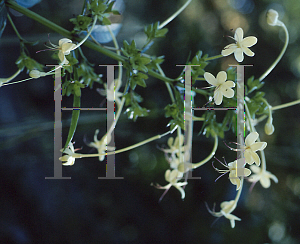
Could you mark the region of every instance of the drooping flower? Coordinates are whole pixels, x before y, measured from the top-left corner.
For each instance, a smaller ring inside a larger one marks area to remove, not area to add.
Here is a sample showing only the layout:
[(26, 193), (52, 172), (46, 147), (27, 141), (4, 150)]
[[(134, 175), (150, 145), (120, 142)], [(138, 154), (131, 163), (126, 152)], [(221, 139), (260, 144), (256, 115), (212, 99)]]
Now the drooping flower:
[(162, 196), (160, 197), (159, 201), (161, 201), (164, 196), (171, 187), (173, 186), (180, 191), (181, 195), (181, 198), (184, 199), (185, 197), (185, 192), (183, 188), (181, 187), (187, 185), (187, 182), (179, 182), (179, 180), (181, 180), (183, 176), (183, 173), (179, 172), (177, 169), (173, 169), (172, 172), (169, 168), (165, 173), (165, 180), (170, 183), (165, 186), (161, 186), (158, 184), (154, 186), (158, 189), (166, 189)]
[(227, 77), (227, 75), (225, 71), (220, 71), (217, 75), (216, 79), (211, 73), (207, 72), (204, 73), (204, 77), (207, 82), (213, 86), (217, 87), (216, 88), (214, 92), (214, 97), (215, 103), (216, 105), (220, 105), (222, 103), (223, 97), (224, 96), (228, 98), (232, 98), (234, 95), (234, 90), (230, 88), (233, 87), (235, 87), (235, 83), (232, 81), (226, 81)]
[(94, 137), (94, 142), (89, 143), (88, 146), (96, 148), (98, 150), (98, 154), (102, 154), (100, 155), (99, 156), (99, 161), (103, 161), (105, 157), (105, 153), (106, 149), (110, 151), (114, 150), (116, 148), (109, 146), (106, 145), (109, 144), (111, 140), (111, 134), (106, 134), (102, 137), (100, 141), (98, 140), (97, 136), (99, 132), (98, 128), (95, 132)]
[(257, 38), (253, 36), (248, 36), (250, 37), (243, 38), (243, 29), (239, 27), (239, 28), (236, 29), (234, 36), (235, 44), (230, 44), (225, 47), (222, 51), (221, 53), (223, 56), (227, 56), (233, 53), (235, 58), (238, 62), (242, 62), (244, 59), (244, 53), (248, 56), (252, 57), (254, 56), (254, 52), (253, 52), (248, 48), (251, 47), (257, 43)]
[(255, 174), (252, 175), (249, 179), (250, 182), (256, 182), (260, 181), (261, 185), (265, 188), (269, 188), (271, 184), (270, 178), (271, 179), (276, 183), (278, 183), (278, 181), (277, 177), (268, 171), (264, 170), (259, 167), (255, 165), (253, 165), (249, 167), (251, 168), (251, 169)]
[(107, 96), (107, 100), (110, 101), (116, 101), (116, 102), (118, 106), (121, 102), (120, 97), (122, 97), (123, 93), (119, 92), (120, 87), (121, 85), (121, 81), (119, 79), (115, 79), (113, 84), (112, 82), (110, 86), (108, 89), (107, 84), (104, 84), (105, 90), (103, 89), (98, 89), (97, 91), (103, 96)]
[[(64, 151), (65, 155), (59, 158), (60, 161), (65, 161), (67, 162), (62, 164), (65, 166), (69, 166), (74, 165), (75, 161), (76, 158), (80, 158), (81, 156), (82, 155), (74, 152), (81, 149), (80, 148), (76, 149), (74, 149), (73, 143), (70, 142), (68, 146)], [(63, 149), (59, 150), (62, 152), (63, 152)]]
[(230, 200), (232, 201), (226, 201), (222, 202), (220, 206), (221, 208), (220, 212), (215, 212), (213, 208), (212, 212), (207, 206), (208, 211), (214, 216), (216, 217), (220, 217), (224, 216), (226, 218), (230, 220), (231, 226), (233, 229), (235, 226), (235, 221), (241, 221), (241, 219), (236, 216), (230, 213), (236, 208), (236, 201), (234, 200)]
[(222, 176), (228, 173), (229, 173), (229, 178), (230, 182), (234, 185), (236, 185), (236, 190), (239, 190), (241, 186), (241, 182), (240, 177), (246, 177), (250, 175), (251, 173), (252, 172), (248, 169), (244, 167), (244, 164), (243, 159), (239, 159), (239, 164), (237, 160), (236, 160), (233, 162), (226, 164), (224, 164), (218, 160), (221, 164), (227, 168), (226, 170), (220, 170), (216, 168), (213, 166), (215, 170), (223, 174), (217, 178), (217, 180)]
[(58, 56), (60, 60), (61, 64), (61, 65), (68, 64), (69, 62), (66, 58), (65, 56), (70, 54), (71, 51), (75, 49), (76, 45), (77, 44), (71, 43), (73, 42), (69, 39), (67, 38), (63, 38), (59, 40), (59, 44), (58, 46), (51, 43), (50, 43), (55, 49), (59, 50)]
[(250, 165), (251, 165), (255, 162), (258, 167), (260, 164), (260, 159), (257, 153), (255, 152), (259, 150), (259, 151), (264, 150), (267, 145), (267, 143), (265, 142), (254, 142), (258, 139), (259, 135), (257, 132), (252, 132), (246, 137), (245, 141), (245, 145), (246, 144), (244, 148), (245, 150), (244, 155), (246, 163), (247, 163)]

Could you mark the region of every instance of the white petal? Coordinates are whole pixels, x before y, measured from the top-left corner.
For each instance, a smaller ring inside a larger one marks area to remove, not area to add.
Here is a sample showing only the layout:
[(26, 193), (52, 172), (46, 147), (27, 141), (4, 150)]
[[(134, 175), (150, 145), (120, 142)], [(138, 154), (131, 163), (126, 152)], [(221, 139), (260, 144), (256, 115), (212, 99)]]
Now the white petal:
[(216, 79), (211, 73), (207, 72), (205, 72), (204, 75), (205, 80), (210, 84), (214, 86), (218, 86), (218, 83)]
[(234, 38), (237, 42), (241, 42), (243, 39), (243, 29), (239, 27), (239, 28), (236, 29), (235, 33)]
[(256, 132), (252, 132), (246, 137), (245, 142), (247, 147), (253, 144), (254, 144), (254, 143), (258, 138), (259, 134)]
[(73, 42), (69, 39), (67, 38), (63, 38), (59, 40), (59, 44), (60, 48), (64, 43), (71, 43)]
[(261, 177), (260, 181), (261, 185), (265, 188), (269, 188), (271, 183), (269, 178), (267, 177)]
[(227, 56), (231, 54), (237, 49), (237, 45), (235, 44), (230, 44), (228, 45), (223, 49), (221, 53), (223, 56)]
[(250, 170), (246, 168), (244, 170), (244, 176), (246, 177), (250, 175), (251, 174), (251, 170)]
[(256, 54), (250, 50), (250, 49), (246, 47), (242, 47), (243, 52), (247, 55), (247, 56), (252, 57)]
[(71, 52), (76, 46), (75, 44), (71, 43), (64, 43), (61, 47), (61, 52), (62, 50), (63, 54), (68, 55), (70, 54), (70, 50)]
[(217, 75), (216, 79), (217, 79), (218, 84), (221, 84), (225, 82), (227, 78), (227, 75), (225, 71), (220, 71)]
[(222, 86), (221, 90), (223, 95), (228, 98), (232, 98), (234, 95), (234, 90), (228, 87), (224, 86)]
[(253, 36), (249, 36), (249, 37), (244, 38), (241, 42), (240, 44), (245, 47), (250, 47), (256, 44), (257, 42), (257, 38)]
[(220, 105), (222, 102), (223, 97), (222, 92), (218, 89), (216, 89), (214, 93), (214, 97), (215, 103), (216, 105)]
[(242, 62), (244, 58), (243, 51), (241, 48), (237, 48), (234, 52), (235, 59), (239, 62)]
[(251, 171), (252, 171), (257, 174), (261, 172), (261, 171), (260, 167), (256, 166), (257, 165), (254, 165), (250, 166)]
[(257, 153), (253, 152), (251, 152), (251, 155), (253, 159), (257, 166), (261, 165), (260, 164), (260, 159)]
[(235, 83), (232, 81), (226, 81), (223, 85), (227, 87), (235, 87)]
[(250, 146), (251, 150), (255, 152), (255, 151), (260, 150), (266, 149), (264, 148), (268, 145), (267, 144), (266, 142), (257, 142), (255, 143)]

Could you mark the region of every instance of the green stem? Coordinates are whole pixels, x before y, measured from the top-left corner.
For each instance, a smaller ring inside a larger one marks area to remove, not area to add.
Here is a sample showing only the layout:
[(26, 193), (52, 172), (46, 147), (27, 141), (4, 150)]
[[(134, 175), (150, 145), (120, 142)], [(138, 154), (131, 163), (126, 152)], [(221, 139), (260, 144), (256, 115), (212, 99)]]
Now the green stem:
[(287, 103), (272, 107), (271, 109), (272, 111), (277, 110), (288, 107), (295, 105), (300, 104), (300, 99), (292, 102)]
[(174, 19), (189, 5), (192, 0), (188, 0), (182, 7), (171, 16), (166, 20), (159, 26), (159, 29), (161, 29), (169, 23)]
[[(77, 41), (81, 41), (82, 39), (73, 36), (71, 32), (54, 23), (39, 15), (19, 5), (15, 2), (11, 0), (7, 0), (5, 4), (6, 4), (6, 6), (11, 8), (17, 11), (38, 22), (45, 26), (62, 35), (66, 37), (67, 38), (72, 39)], [(88, 40), (87, 40), (82, 44), (87, 47), (103, 54), (111, 58), (121, 62), (123, 63), (128, 59), (111, 51), (101, 46), (99, 46), (92, 42)], [(149, 69), (148, 74), (149, 75), (165, 82), (171, 83), (175, 81), (175, 79), (171, 79), (167, 77), (163, 77), (163, 76)]]
[[(171, 99), (172, 103), (175, 103), (175, 99), (173, 93), (173, 92), (169, 83), (165, 83)], [(159, 64), (156, 64), (157, 67), (161, 75), (165, 77), (165, 75)]]
[(20, 41), (24, 41), (24, 40), (19, 33), (11, 18), (9, 14), (7, 14), (7, 17), (11, 25), (14, 30)]
[(224, 57), (223, 55), (217, 55), (215, 56), (210, 57), (203, 59), (206, 61), (218, 59)]
[(193, 164), (192, 163), (192, 168), (194, 169), (199, 167), (206, 163), (207, 162), (214, 156), (218, 146), (218, 137), (219, 136), (215, 135), (215, 140), (213, 149), (211, 153), (203, 160), (197, 163)]
[(286, 36), (286, 38), (284, 46), (281, 52), (277, 58), (271, 66), (266, 70), (264, 74), (263, 73), (259, 79), (259, 81), (262, 81), (275, 67), (281, 59), (285, 52), (287, 48), (289, 41), (289, 34), (287, 29), (283, 22), (282, 22), (278, 20), (278, 25), (280, 26), (284, 29)]
[(146, 144), (150, 142), (161, 138), (171, 133), (171, 131), (169, 131), (161, 135), (157, 135), (148, 139), (133, 145), (122, 149), (111, 152), (106, 153), (102, 154), (78, 154), (80, 155), (79, 158), (92, 157), (98, 157), (104, 155), (112, 155), (120, 153), (131, 150), (138, 147)]

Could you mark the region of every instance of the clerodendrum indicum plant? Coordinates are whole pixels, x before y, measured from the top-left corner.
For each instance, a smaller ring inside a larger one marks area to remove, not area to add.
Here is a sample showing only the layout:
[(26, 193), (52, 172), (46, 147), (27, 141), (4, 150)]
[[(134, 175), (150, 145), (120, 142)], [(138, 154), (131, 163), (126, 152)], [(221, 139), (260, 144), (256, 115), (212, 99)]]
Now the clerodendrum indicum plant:
[[(83, 11), (76, 17), (69, 20), (75, 25), (72, 31), (68, 31), (11, 0), (1, 1), (0, 3), (1, 18), (0, 29), (0, 36), (8, 19), (20, 41), (20, 55), (16, 60), (16, 72), (10, 77), (0, 79), (0, 88), (5, 90), (5, 86), (54, 74), (57, 69), (61, 67), (61, 76), (64, 81), (61, 87), (63, 96), (73, 96), (74, 101), (80, 101), (82, 90), (86, 87), (93, 88), (93, 82), (103, 83), (104, 89), (98, 89), (101, 96), (106, 96), (108, 101), (115, 101), (116, 109), (115, 120), (111, 126), (105, 134), (99, 135), (99, 130), (95, 130), (94, 141), (87, 145), (98, 150), (97, 154), (83, 154), (74, 149), (72, 140), (79, 117), (79, 113), (73, 112), (70, 130), (64, 147), (61, 151), (64, 155), (59, 158), (65, 166), (73, 166), (76, 159), (94, 157), (103, 162), (106, 155), (124, 152), (169, 135), (168, 148), (160, 149), (164, 152), (169, 168), (165, 173), (166, 185), (154, 184), (156, 188), (165, 190), (160, 200), (172, 186), (178, 189), (183, 200), (185, 196), (185, 188), (188, 183), (188, 173), (210, 161), (214, 156), (218, 148), (218, 140), (224, 138), (224, 132), (231, 130), (235, 134), (237, 130), (236, 110), (227, 110), (226, 115), (221, 123), (216, 120), (215, 112), (207, 109), (201, 118), (185, 111), (185, 103), (184, 96), (180, 91), (186, 84), (191, 84), (191, 97), (200, 96), (206, 99), (206, 105), (192, 103), (193, 108), (210, 106), (215, 108), (222, 107), (229, 108), (236, 107), (237, 101), (236, 69), (221, 70), (216, 74), (209, 73), (209, 61), (233, 55), (237, 62), (242, 63), (245, 55), (254, 57), (254, 46), (260, 38), (246, 35), (241, 27), (236, 29), (232, 38), (232, 42), (220, 50), (220, 55), (209, 57), (200, 51), (185, 64), (191, 66), (191, 80), (185, 80), (184, 69), (179, 77), (173, 78), (166, 77), (160, 65), (164, 62), (164, 56), (152, 56), (146, 53), (154, 41), (167, 35), (169, 29), (163, 28), (185, 9), (192, 0), (188, 0), (175, 14), (162, 23), (156, 22), (145, 27), (144, 31), (147, 38), (142, 48), (138, 48), (134, 40), (129, 43), (124, 40), (121, 48), (115, 37), (122, 24), (111, 23), (110, 16), (115, 15), (121, 15), (123, 1), (89, 0), (83, 2)], [(246, 128), (245, 129), (245, 142), (236, 149), (228, 146), (230, 150), (239, 151), (241, 156), (229, 163), (222, 162), (217, 159), (224, 169), (212, 168), (223, 175), (229, 173), (229, 179), (237, 191), (235, 199), (222, 202), (218, 211), (208, 209), (211, 214), (216, 217), (226, 217), (234, 228), (236, 219), (240, 222), (240, 218), (232, 214), (236, 207), (243, 188), (244, 178), (253, 183), (251, 187), (258, 182), (265, 188), (269, 188), (272, 180), (277, 184), (278, 178), (267, 170), (264, 150), (267, 150), (267, 142), (260, 142), (260, 136), (255, 127), (267, 118), (264, 129), (266, 135), (273, 135), (274, 129), (272, 115), (273, 111), (300, 103), (299, 100), (290, 103), (272, 107), (264, 97), (264, 93), (258, 90), (264, 85), (263, 81), (281, 59), (287, 47), (289, 38), (287, 28), (278, 18), (278, 13), (270, 8), (267, 13), (267, 23), (271, 26), (280, 26), (285, 32), (285, 43), (281, 53), (271, 66), (258, 79), (253, 76), (246, 78), (244, 103)], [(136, 91), (137, 85), (147, 89), (147, 80), (151, 76), (164, 82), (170, 97), (170, 104), (163, 108), (165, 116), (170, 119), (165, 133), (148, 139), (126, 148), (118, 149), (108, 146), (112, 138), (111, 133), (117, 125), (121, 113), (125, 111), (129, 119), (135, 121), (140, 117), (146, 117), (151, 111), (139, 105), (143, 99)], [(7, 11), (6, 6), (14, 9), (50, 28), (63, 36), (56, 45), (49, 40), (48, 50), (56, 51), (55, 57), (58, 62), (58, 67), (48, 71), (44, 71), (44, 66), (35, 61), (30, 55), (27, 46), (36, 44), (28, 42), (22, 38)], [(101, 74), (97, 74), (81, 49), (81, 44), (118, 61), (118, 75), (113, 84), (109, 86), (101, 80)], [(211, 151), (203, 161), (197, 162), (190, 162), (193, 137), (193, 126), (189, 126), (189, 130), (185, 132), (185, 124), (188, 119), (202, 124), (201, 134), (214, 139), (214, 145)], [(29, 75), (28, 79), (20, 81), (12, 82), (24, 69)], [(238, 174), (238, 163), (242, 161), (242, 175)], [(108, 47), (100, 44), (113, 41), (114, 47)], [(195, 84), (202, 81), (202, 88), (197, 88)], [(79, 39), (80, 34), (85, 37)], [(207, 85), (209, 89), (202, 89)], [(124, 79), (123, 71), (126, 75)]]

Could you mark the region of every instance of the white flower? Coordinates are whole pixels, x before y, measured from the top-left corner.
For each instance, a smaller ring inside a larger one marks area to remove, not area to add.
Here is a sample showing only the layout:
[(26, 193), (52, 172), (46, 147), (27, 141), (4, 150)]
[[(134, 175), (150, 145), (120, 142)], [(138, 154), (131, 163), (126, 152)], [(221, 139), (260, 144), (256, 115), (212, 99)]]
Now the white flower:
[(51, 43), (51, 45), (59, 50), (58, 56), (61, 62), (61, 65), (66, 64), (70, 63), (69, 62), (66, 58), (65, 56), (70, 54), (70, 51), (74, 50), (76, 46), (76, 44), (73, 44), (71, 40), (67, 38), (63, 38), (59, 40), (59, 46), (57, 46)]
[(97, 140), (97, 136), (99, 132), (98, 128), (95, 132), (94, 137), (94, 142), (89, 143), (88, 146), (96, 148), (98, 150), (98, 154), (102, 154), (100, 155), (99, 156), (99, 161), (103, 161), (105, 157), (105, 153), (106, 149), (112, 151), (110, 150), (114, 150), (116, 148), (109, 146), (106, 145), (109, 144), (111, 140), (111, 134), (107, 135), (106, 133), (99, 142), (98, 138)]
[[(250, 169), (244, 168), (243, 162), (238, 164), (236, 159), (235, 161), (228, 164), (224, 164), (218, 160), (220, 163), (228, 169), (224, 170), (220, 170), (216, 168), (213, 166), (215, 170), (223, 174), (217, 178), (217, 180), (222, 176), (228, 173), (229, 171), (229, 178), (232, 184), (235, 185), (236, 185), (236, 190), (239, 190), (241, 186), (240, 176), (241, 177), (246, 177), (250, 175), (251, 173)], [(243, 175), (240, 175), (240, 171), (243, 170)], [(241, 160), (240, 158), (239, 160)]]
[(35, 79), (49, 75), (53, 75), (55, 73), (47, 72), (41, 72), (38, 70), (31, 70), (29, 73), (29, 75), (30, 77)]
[(214, 97), (215, 103), (216, 105), (220, 105), (222, 103), (223, 97), (224, 96), (228, 98), (232, 98), (234, 95), (234, 90), (230, 88), (233, 87), (235, 87), (235, 83), (232, 81), (226, 81), (227, 77), (227, 75), (225, 71), (220, 71), (217, 75), (216, 79), (211, 73), (207, 72), (204, 73), (204, 77), (207, 82), (213, 86), (217, 87), (216, 88), (214, 92)]
[(250, 37), (243, 38), (243, 29), (239, 27), (239, 28), (236, 29), (234, 36), (235, 44), (230, 44), (225, 47), (222, 51), (221, 53), (223, 56), (227, 56), (233, 53), (234, 53), (235, 58), (238, 62), (242, 62), (244, 59), (244, 53), (248, 56), (252, 57), (254, 56), (254, 52), (253, 52), (247, 47), (250, 47), (256, 44), (257, 42), (257, 38), (253, 36), (248, 36)]
[[(80, 158), (81, 156), (81, 154), (78, 154), (74, 152), (81, 149), (75, 149), (74, 151), (74, 148), (73, 143), (70, 142), (68, 146), (65, 150), (64, 153), (68, 154), (66, 155), (65, 155), (59, 158), (60, 161), (67, 161), (67, 162), (62, 164), (65, 166), (69, 166), (74, 165), (75, 161), (76, 158)], [(63, 152), (63, 149), (59, 150), (62, 152)]]
[(219, 212), (212, 211), (207, 207), (209, 212), (214, 216), (216, 217), (220, 217), (224, 216), (226, 218), (230, 220), (231, 226), (233, 229), (235, 226), (235, 221), (241, 221), (241, 219), (236, 216), (230, 213), (236, 208), (236, 201), (232, 200), (233, 201), (225, 201), (221, 203), (220, 208), (221, 206), (221, 211)]
[(120, 97), (122, 97), (123, 93), (119, 92), (120, 86), (121, 86), (121, 82), (119, 79), (115, 79), (113, 84), (112, 82), (108, 90), (107, 85), (108, 84), (104, 84), (105, 90), (103, 89), (97, 89), (98, 92), (103, 96), (107, 96), (107, 100), (110, 101), (117, 101), (115, 102), (119, 105), (121, 102)]
[(169, 168), (165, 173), (165, 180), (170, 183), (169, 184), (165, 186), (161, 186), (157, 184), (155, 187), (159, 189), (166, 189), (166, 190), (161, 197), (159, 201), (161, 201), (163, 197), (171, 187), (172, 186), (173, 186), (179, 190), (181, 194), (181, 198), (184, 199), (185, 197), (185, 192), (183, 188), (181, 187), (187, 185), (187, 182), (177, 182), (182, 179), (183, 175), (184, 174), (180, 172), (176, 169), (173, 169), (172, 172)]
[[(59, 44), (58, 46), (54, 44), (50, 41), (49, 40), (51, 47), (46, 46), (52, 50), (59, 50), (58, 55), (60, 62), (61, 62), (60, 65), (68, 64), (70, 62), (66, 59), (65, 55), (69, 55), (71, 51), (77, 48), (79, 46), (75, 44), (69, 39), (67, 38), (63, 38), (59, 40)], [(42, 50), (40, 51), (44, 51), (46, 50)], [(50, 49), (45, 49), (48, 50)], [(39, 50), (38, 52), (40, 52)]]
[(249, 179), (250, 182), (255, 182), (260, 181), (261, 185), (265, 188), (269, 188), (271, 183), (270, 179), (271, 179), (276, 183), (278, 183), (278, 181), (277, 177), (269, 172), (270, 171), (263, 170), (259, 167), (255, 165), (250, 166), (251, 169), (255, 174), (252, 175)]
[(268, 135), (272, 135), (273, 134), (275, 129), (272, 123), (272, 117), (270, 120), (270, 117), (265, 125), (264, 129), (266, 134)]
[(250, 164), (251, 165), (255, 162), (258, 167), (260, 164), (260, 159), (257, 153), (255, 152), (259, 150), (259, 151), (264, 150), (267, 145), (267, 143), (265, 142), (254, 142), (258, 139), (259, 135), (257, 132), (252, 132), (246, 137), (245, 142), (246, 146), (244, 148), (245, 150), (244, 155), (246, 163)]
[(272, 26), (274, 26), (278, 25), (278, 19), (279, 15), (278, 12), (272, 9), (270, 9), (269, 11), (268, 9), (267, 16), (267, 23)]

